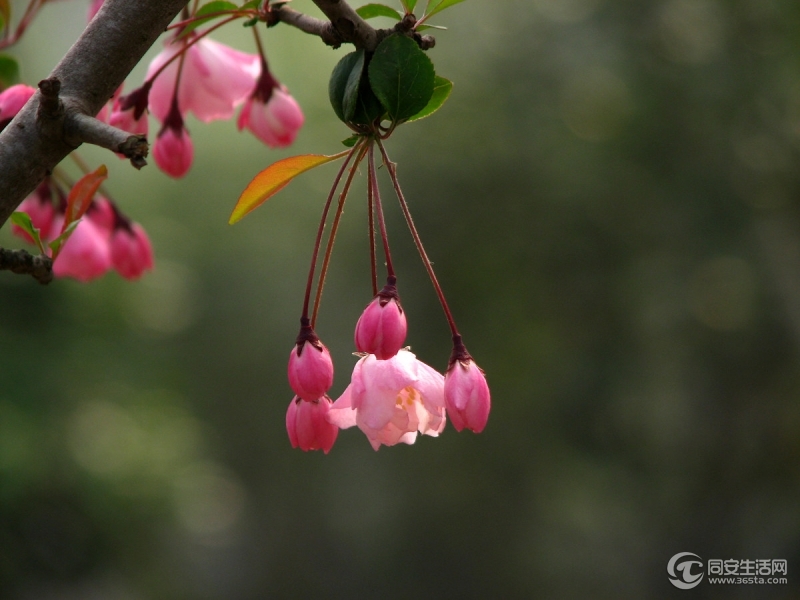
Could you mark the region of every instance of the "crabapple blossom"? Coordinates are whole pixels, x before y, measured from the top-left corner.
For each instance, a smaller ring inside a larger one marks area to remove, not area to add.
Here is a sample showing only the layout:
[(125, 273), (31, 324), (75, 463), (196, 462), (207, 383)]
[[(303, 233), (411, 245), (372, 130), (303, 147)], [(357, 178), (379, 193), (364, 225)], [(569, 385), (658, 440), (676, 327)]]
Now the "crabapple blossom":
[(144, 229), (137, 223), (127, 223), (121, 222), (112, 232), (110, 240), (110, 249), (112, 265), (122, 277), (131, 280), (137, 279), (147, 270), (153, 268), (153, 253), (151, 243)]
[(3, 91), (0, 95), (0, 131), (2, 131), (5, 127), (21, 109), (35, 92), (35, 88), (22, 84), (16, 84)]
[[(202, 122), (231, 118), (237, 106), (251, 93), (259, 73), (259, 56), (242, 52), (208, 38), (204, 37), (186, 49), (184, 57), (172, 61), (152, 82), (149, 98), (149, 110), (163, 123), (170, 113), (173, 96), (177, 96), (178, 108), (182, 115), (192, 112)], [(183, 40), (169, 39), (164, 50), (155, 57), (149, 66), (146, 77), (148, 81), (173, 57), (184, 50), (187, 43), (194, 39), (194, 34)], [(176, 80), (180, 71), (180, 81)]]
[(259, 139), (270, 147), (286, 147), (293, 142), (304, 121), (303, 113), (295, 100), (288, 92), (285, 87), (281, 85), (272, 77), (264, 63), (262, 74), (256, 87), (244, 105), (237, 121), (237, 126), (240, 131), (246, 127)]
[(401, 350), (392, 358), (380, 361), (372, 353), (362, 358), (356, 363), (350, 384), (343, 393), (334, 403), (328, 415), (328, 420), (342, 429), (356, 425), (366, 434), (373, 449), (378, 450), (381, 444), (389, 446), (399, 443), (414, 444), (418, 432), (435, 437), (444, 429), (446, 423), (444, 399), (444, 377), (429, 366), (416, 359), (414, 354), (406, 350)]
[(295, 346), (290, 353), (288, 365), (288, 377), (290, 385), (297, 396), (307, 401), (314, 401), (324, 395), (330, 388), (333, 382), (333, 364), (329, 351), (313, 333), (301, 329), (301, 333)]
[(83, 282), (87, 282), (104, 274), (111, 266), (111, 258), (107, 231), (103, 231), (92, 219), (85, 218), (80, 221), (70, 237), (64, 244), (53, 265), (53, 272), (56, 277), (71, 277)]
[(149, 128), (149, 124), (146, 109), (147, 97), (145, 92), (144, 98), (145, 102), (144, 107), (141, 107), (140, 96), (136, 94), (140, 90), (136, 90), (127, 96), (117, 96), (114, 100), (113, 107), (109, 119), (109, 124), (122, 130), (134, 134), (147, 135)]
[(313, 401), (305, 401), (295, 396), (290, 403), (286, 415), (286, 426), (288, 435), (293, 448), (300, 448), (305, 451), (322, 449), (326, 455), (330, 451), (338, 435), (338, 427), (327, 420), (331, 405), (331, 401), (326, 395)]
[(407, 323), (405, 314), (399, 302), (396, 290), (393, 285), (387, 285), (373, 300), (366, 308), (359, 319), (356, 326), (354, 336), (355, 345), (358, 351), (373, 354), (380, 360), (388, 359), (397, 354), (405, 341), (407, 332)]
[(476, 433), (480, 433), (486, 426), (491, 406), (490, 392), (483, 372), (471, 358), (464, 360), (456, 360), (452, 361), (445, 375), (444, 392), (446, 407), (453, 425), (459, 432), (466, 428)]
[[(52, 193), (50, 189), (49, 180), (45, 179), (32, 194), (27, 197), (19, 206), (17, 210), (28, 214), (34, 227), (38, 228), (41, 240), (49, 240), (58, 235), (58, 232), (55, 227), (55, 209), (52, 202)], [(33, 243), (33, 241), (28, 233), (16, 225), (12, 225), (12, 232), (27, 241)]]
[(185, 129), (183, 119), (177, 107), (177, 102), (173, 102), (173, 108), (164, 122), (163, 126), (156, 139), (153, 149), (153, 156), (158, 167), (167, 174), (176, 178), (181, 178), (187, 173), (191, 166), (193, 159), (193, 146), (187, 129)]

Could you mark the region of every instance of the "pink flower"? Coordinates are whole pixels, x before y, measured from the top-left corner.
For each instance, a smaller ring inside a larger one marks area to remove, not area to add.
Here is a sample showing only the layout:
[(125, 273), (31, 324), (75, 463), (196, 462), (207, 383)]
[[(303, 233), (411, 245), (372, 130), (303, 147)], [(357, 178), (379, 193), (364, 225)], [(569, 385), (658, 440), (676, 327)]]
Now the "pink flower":
[(326, 455), (333, 445), (338, 435), (338, 427), (328, 422), (327, 418), (331, 405), (331, 400), (326, 396), (313, 401), (307, 402), (295, 396), (290, 403), (286, 416), (286, 426), (290, 441), (293, 448), (299, 447), (304, 451), (322, 449)]
[(114, 100), (113, 107), (109, 120), (109, 124), (129, 133), (134, 134), (147, 135), (149, 128), (148, 118), (146, 110), (147, 106), (150, 87), (146, 85), (125, 96), (117, 95)]
[[(259, 55), (243, 53), (205, 37), (187, 48), (177, 90), (178, 105), (181, 113), (193, 112), (200, 121), (207, 122), (217, 119), (227, 119), (233, 116), (235, 108), (242, 102), (252, 90), (259, 73)], [(170, 111), (181, 59), (176, 59), (153, 81), (149, 101), (150, 110), (163, 123)], [(163, 51), (152, 60), (145, 79), (149, 80), (169, 59), (184, 50), (185, 42), (170, 40)]]
[(12, 86), (0, 93), (0, 131), (2, 131), (27, 102), (36, 90), (29, 86), (22, 84)]
[(415, 355), (402, 349), (392, 359), (380, 360), (370, 354), (359, 360), (354, 369), (350, 385), (333, 405), (328, 416), (329, 421), (342, 429), (356, 425), (365, 433), (374, 449), (378, 450), (381, 444), (389, 446), (399, 443), (414, 444), (417, 432), (436, 437), (444, 428), (446, 422), (444, 400), (444, 377), (429, 366), (416, 359)]
[(111, 266), (110, 252), (107, 232), (103, 232), (91, 219), (83, 218), (79, 223), (70, 237), (62, 247), (60, 252), (53, 265), (53, 273), (58, 277), (72, 277), (83, 282), (87, 282), (104, 274)]
[(309, 326), (308, 331), (302, 329), (297, 343), (290, 353), (288, 368), (288, 377), (290, 385), (297, 396), (307, 401), (312, 401), (324, 396), (333, 383), (333, 364), (329, 351), (319, 340)]
[(407, 332), (407, 321), (394, 285), (387, 285), (373, 300), (364, 311), (359, 319), (355, 329), (354, 339), (357, 351), (374, 354), (381, 360), (392, 358), (402, 348)]
[(246, 127), (259, 139), (270, 147), (285, 147), (292, 143), (304, 121), (303, 115), (299, 106), (292, 96), (283, 88), (276, 88), (272, 90), (269, 100), (265, 101), (255, 94), (249, 98), (243, 107), (236, 125), (240, 131)]
[(480, 433), (486, 426), (491, 406), (490, 392), (483, 372), (471, 358), (464, 361), (455, 360), (450, 366), (445, 376), (444, 392), (447, 411), (454, 426), (459, 432), (466, 428), (476, 433)]
[[(28, 214), (34, 227), (39, 229), (40, 238), (45, 241), (57, 236), (59, 233), (55, 228), (55, 209), (52, 202), (52, 196), (49, 184), (49, 179), (45, 179), (32, 194), (27, 197), (18, 207), (17, 211), (24, 212)], [(12, 225), (12, 232), (27, 241), (33, 243), (30, 235), (16, 225)]]
[(157, 137), (153, 149), (153, 156), (158, 167), (167, 174), (175, 178), (181, 178), (187, 173), (191, 166), (193, 159), (193, 146), (187, 130), (185, 129), (183, 119), (177, 107), (177, 102), (173, 102), (173, 108), (167, 116), (162, 128)]
[(113, 266), (122, 277), (131, 280), (137, 279), (147, 270), (153, 268), (153, 255), (151, 243), (144, 229), (137, 223), (123, 223), (115, 229), (111, 236), (110, 243), (111, 261)]
[(117, 219), (116, 210), (109, 200), (100, 196), (96, 196), (91, 203), (85, 214), (86, 217), (92, 220), (99, 230), (109, 236), (114, 229)]

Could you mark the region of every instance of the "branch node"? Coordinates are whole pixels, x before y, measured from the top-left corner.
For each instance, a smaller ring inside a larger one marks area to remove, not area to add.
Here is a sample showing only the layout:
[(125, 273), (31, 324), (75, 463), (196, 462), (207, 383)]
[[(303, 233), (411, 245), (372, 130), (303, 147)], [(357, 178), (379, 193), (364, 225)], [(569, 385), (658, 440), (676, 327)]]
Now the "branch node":
[(65, 109), (62, 101), (59, 96), (61, 87), (61, 81), (57, 78), (53, 77), (39, 82), (39, 104), (36, 118), (37, 124), (43, 136), (61, 140), (65, 116)]

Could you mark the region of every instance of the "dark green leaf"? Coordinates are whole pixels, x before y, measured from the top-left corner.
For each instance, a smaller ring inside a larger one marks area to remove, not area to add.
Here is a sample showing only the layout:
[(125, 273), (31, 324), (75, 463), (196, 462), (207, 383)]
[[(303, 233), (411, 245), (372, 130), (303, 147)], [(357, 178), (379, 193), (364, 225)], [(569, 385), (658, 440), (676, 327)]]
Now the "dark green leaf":
[(333, 70), (329, 84), (329, 98), (337, 116), (346, 123), (351, 121), (356, 110), (358, 93), (364, 64), (364, 50), (360, 50), (348, 54), (342, 58)]
[(417, 2), (417, 0), (401, 0), (401, 2), (407, 13), (412, 13), (414, 9)]
[[(181, 32), (180, 37), (184, 37), (201, 25), (223, 15), (216, 13), (221, 13), (233, 10), (238, 10), (239, 7), (232, 3), (224, 0), (215, 0), (204, 5), (193, 16), (198, 19), (193, 21), (184, 28)], [(215, 15), (205, 18), (197, 18), (205, 15)]]
[(358, 134), (354, 134), (344, 140), (342, 140), (342, 144), (349, 148), (352, 148), (357, 143), (361, 136)]
[(59, 254), (63, 246), (72, 234), (80, 222), (80, 219), (79, 219), (69, 224), (65, 230), (56, 238), (49, 243), (48, 246), (52, 253), (52, 258), (54, 262)]
[(11, 221), (22, 229), (31, 236), (32, 239), (39, 249), (42, 254), (46, 254), (40, 235), (39, 229), (34, 226), (28, 214), (21, 211), (14, 211), (11, 216)]
[(398, 122), (406, 120), (426, 107), (433, 93), (435, 76), (433, 64), (413, 39), (397, 34), (385, 38), (376, 50), (369, 65), (369, 81), (373, 90), (393, 121)]
[(382, 16), (398, 20), (402, 20), (402, 15), (397, 11), (395, 9), (385, 5), (379, 4), (366, 4), (356, 9), (356, 12), (364, 19), (368, 19)]
[(431, 16), (446, 9), (454, 5), (464, 1), (465, 0), (438, 0), (438, 2), (435, 0), (429, 0), (426, 10), (426, 16)]
[(258, 17), (255, 17), (249, 20), (248, 20), (243, 23), (243, 27), (252, 27), (256, 25), (259, 21)]
[(434, 89), (433, 94), (427, 105), (419, 112), (408, 119), (408, 122), (415, 121), (426, 117), (437, 111), (444, 103), (448, 99), (453, 87), (453, 83), (446, 79), (437, 75), (434, 80)]
[(0, 89), (6, 88), (19, 82), (19, 67), (17, 61), (9, 55), (0, 54)]

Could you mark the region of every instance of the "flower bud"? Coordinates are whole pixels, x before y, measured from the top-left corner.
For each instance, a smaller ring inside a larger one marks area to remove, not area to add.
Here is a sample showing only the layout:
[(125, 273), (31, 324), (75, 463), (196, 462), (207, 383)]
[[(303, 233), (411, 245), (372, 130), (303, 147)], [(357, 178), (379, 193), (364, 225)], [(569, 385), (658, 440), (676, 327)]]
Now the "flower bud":
[(300, 448), (305, 451), (322, 449), (326, 455), (330, 451), (337, 437), (339, 428), (335, 425), (328, 422), (327, 415), (331, 406), (331, 401), (326, 395), (308, 403), (295, 396), (290, 403), (286, 415), (286, 427), (292, 448)]
[(153, 268), (153, 255), (151, 243), (144, 229), (137, 223), (133, 222), (126, 226), (121, 226), (115, 229), (111, 236), (110, 242), (111, 260), (114, 267), (123, 278), (130, 280), (138, 279), (144, 271)]
[(407, 321), (397, 295), (396, 288), (392, 285), (387, 285), (373, 300), (366, 308), (359, 319), (355, 328), (354, 339), (355, 345), (358, 351), (375, 355), (379, 360), (385, 360), (393, 357), (402, 348), (406, 338), (407, 330)]
[(64, 244), (58, 256), (53, 264), (53, 272), (56, 277), (72, 277), (81, 281), (86, 282), (102, 275), (111, 267), (111, 260), (107, 233), (100, 230), (91, 219), (82, 219), (70, 237)]
[(329, 390), (333, 382), (333, 364), (329, 351), (319, 340), (309, 326), (308, 331), (302, 329), (296, 345), (291, 351), (288, 366), (288, 374), (289, 382), (294, 392), (302, 399), (310, 402), (319, 399)]
[(465, 360), (458, 360), (452, 361), (448, 370), (445, 375), (444, 390), (445, 403), (448, 415), (457, 431), (461, 431), (465, 428), (469, 429), (476, 433), (480, 433), (485, 428), (491, 407), (490, 392), (483, 372), (470, 357)]
[(0, 132), (11, 121), (27, 102), (35, 92), (35, 88), (22, 84), (16, 84), (3, 91), (0, 95)]

